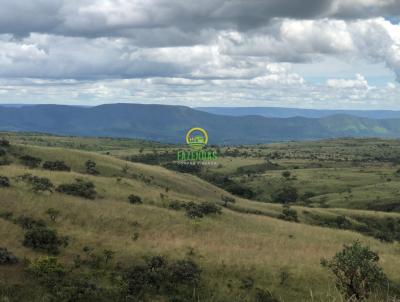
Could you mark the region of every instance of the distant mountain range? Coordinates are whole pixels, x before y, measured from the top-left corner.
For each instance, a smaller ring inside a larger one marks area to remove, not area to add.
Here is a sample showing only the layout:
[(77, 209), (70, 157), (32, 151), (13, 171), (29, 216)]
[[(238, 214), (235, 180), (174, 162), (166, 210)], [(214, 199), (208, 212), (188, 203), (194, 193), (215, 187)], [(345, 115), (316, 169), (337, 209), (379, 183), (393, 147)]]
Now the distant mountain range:
[(280, 118), (299, 117), (317, 118), (326, 117), (334, 115), (349, 115), (367, 118), (377, 119), (400, 118), (400, 111), (384, 110), (331, 110), (309, 109), (274, 107), (197, 107), (196, 109), (206, 112), (216, 114), (234, 116), (257, 115), (268, 117), (276, 117)]
[(264, 143), (276, 141), (320, 139), (324, 138), (345, 137), (400, 137), (400, 118), (374, 119), (344, 114), (337, 114), (316, 118), (303, 117), (299, 116), (282, 118), (253, 115), (238, 116), (220, 115), (182, 106), (130, 104), (110, 104), (93, 107), (85, 107), (54, 105), (40, 105), (15, 107), (5, 106), (0, 106), (0, 131), (16, 131), (39, 132), (65, 135), (88, 136), (100, 136), (138, 138), (173, 143), (183, 143), (186, 131), (192, 127), (201, 127), (209, 131), (210, 143), (219, 144), (243, 144)]

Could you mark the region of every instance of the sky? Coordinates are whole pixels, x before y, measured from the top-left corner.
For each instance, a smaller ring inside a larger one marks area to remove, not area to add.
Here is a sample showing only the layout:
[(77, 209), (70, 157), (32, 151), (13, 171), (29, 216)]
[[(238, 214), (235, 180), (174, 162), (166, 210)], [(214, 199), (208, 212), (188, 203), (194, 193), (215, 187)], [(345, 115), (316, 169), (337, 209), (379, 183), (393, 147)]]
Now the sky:
[(90, 105), (109, 103), (151, 103), (196, 106), (271, 106), (328, 109), (400, 109), (400, 0), (133, 0), (1, 0), (0, 13), (0, 104), (32, 103)]

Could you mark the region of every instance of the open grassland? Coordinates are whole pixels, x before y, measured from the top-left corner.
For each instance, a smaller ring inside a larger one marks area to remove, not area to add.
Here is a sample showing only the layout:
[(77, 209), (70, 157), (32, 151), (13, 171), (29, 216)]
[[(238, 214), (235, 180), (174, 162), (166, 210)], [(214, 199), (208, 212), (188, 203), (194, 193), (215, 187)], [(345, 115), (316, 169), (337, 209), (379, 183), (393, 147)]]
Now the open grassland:
[[(268, 202), (259, 202), (236, 196), (203, 180), (204, 175), (195, 175), (168, 170), (157, 165), (129, 162), (103, 153), (114, 150), (139, 150), (140, 143), (128, 142), (126, 146), (115, 147), (112, 139), (108, 146), (98, 147), (103, 139), (80, 139), (79, 144), (90, 145), (94, 152), (80, 151), (59, 142), (51, 147), (43, 147), (41, 139), (32, 144), (29, 135), (23, 144), (16, 134), (9, 151), (12, 163), (0, 167), (0, 174), (10, 178), (12, 186), (0, 189), (0, 241), (0, 247), (6, 247), (20, 259), (35, 259), (46, 254), (23, 246), (24, 230), (4, 213), (14, 217), (27, 216), (35, 220), (42, 220), (61, 235), (70, 237), (68, 246), (61, 249), (58, 259), (67, 266), (73, 266), (77, 255), (83, 255), (84, 247), (91, 247), (97, 252), (108, 250), (115, 252), (113, 262), (125, 267), (140, 262), (143, 257), (162, 255), (175, 260), (189, 257), (198, 263), (202, 271), (202, 289), (188, 301), (237, 301), (260, 302), (255, 294), (257, 288), (272, 292), (279, 301), (345, 301), (336, 289), (332, 275), (320, 265), (321, 258), (330, 258), (345, 245), (358, 239), (379, 253), (380, 263), (393, 286), (400, 285), (400, 247), (398, 242), (389, 243), (378, 239), (363, 231), (367, 225), (364, 220), (400, 219), (400, 214), (366, 210), (367, 201), (376, 199), (378, 191), (382, 204), (392, 203), (397, 193), (396, 164), (389, 160), (379, 164), (373, 160), (355, 164), (353, 159), (370, 157), (370, 152), (364, 152), (364, 147), (395, 158), (397, 142), (388, 141), (390, 151), (383, 151), (367, 141), (347, 146), (347, 139), (340, 148), (332, 142), (297, 143), (252, 147), (238, 147), (239, 155), (221, 156), (220, 167), (210, 168), (205, 173), (220, 173), (255, 190), (257, 198)], [(15, 266), (0, 266), (0, 299), (14, 302), (6, 289), (16, 284), (21, 284), (19, 301), (51, 301), (42, 296), (40, 288), (26, 276), (24, 261)], [(98, 193), (94, 201), (57, 192), (35, 193), (29, 184), (16, 179), (26, 173), (50, 179), (55, 186), (73, 182), (77, 178), (92, 181)], [(290, 207), (297, 212), (299, 222), (291, 222), (278, 219), (282, 213), (282, 205), (269, 198), (282, 184), (297, 187), (300, 195), (310, 190), (318, 193), (307, 202), (296, 202)], [(224, 207), (221, 215), (212, 215), (199, 219), (189, 219), (183, 210), (177, 211), (169, 207), (172, 201), (197, 203), (207, 201), (222, 205), (221, 196), (235, 198), (235, 202)], [(32, 169), (23, 166), (18, 158), (23, 155), (30, 155), (46, 161), (62, 160), (71, 168), (71, 172), (49, 171), (40, 167)], [(275, 165), (272, 170), (244, 172), (240, 168), (259, 165), (267, 161)], [(84, 164), (89, 160), (96, 162), (99, 175), (88, 175)], [(340, 161), (338, 168), (333, 167), (332, 150), (338, 151), (349, 160)], [(370, 301), (396, 301), (391, 290), (389, 299), (386, 295), (372, 296)], [(335, 221), (342, 216), (351, 226), (341, 230), (342, 225), (333, 225), (325, 222)], [(130, 194), (140, 196), (144, 204), (132, 204), (127, 201)], [(46, 212), (51, 208), (59, 212), (59, 216), (53, 221)], [(282, 171), (291, 171), (290, 177), (282, 177)], [(313, 160), (314, 156), (328, 158), (327, 160)], [(167, 301), (161, 297), (155, 297), (152, 301)], [(255, 283), (248, 287), (248, 279)], [(64, 138), (75, 143), (76, 139)], [(220, 150), (227, 153), (227, 147)], [(56, 141), (65, 139), (55, 137)]]

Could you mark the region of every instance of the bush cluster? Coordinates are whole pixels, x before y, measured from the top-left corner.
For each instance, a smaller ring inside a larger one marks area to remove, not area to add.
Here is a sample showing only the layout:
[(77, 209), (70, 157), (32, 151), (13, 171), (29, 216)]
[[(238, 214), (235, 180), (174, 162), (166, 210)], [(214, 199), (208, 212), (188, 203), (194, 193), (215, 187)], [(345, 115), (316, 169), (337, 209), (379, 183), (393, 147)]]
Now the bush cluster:
[(291, 208), (287, 205), (283, 205), (282, 209), (282, 213), (279, 216), (279, 218), (287, 221), (298, 222), (298, 216), (297, 211)]
[(282, 203), (292, 203), (297, 201), (299, 197), (298, 192), (296, 188), (289, 185), (274, 193), (272, 197), (274, 201)]
[(57, 187), (56, 191), (70, 195), (82, 197), (88, 199), (95, 199), (97, 194), (96, 190), (95, 189), (95, 185), (91, 181), (80, 179), (76, 179), (75, 183), (66, 184), (62, 184)]
[(4, 176), (0, 176), (0, 188), (5, 187), (10, 187), (10, 179), (8, 177)]
[(86, 173), (93, 175), (98, 175), (99, 173), (99, 172), (96, 168), (97, 165), (96, 162), (92, 161), (93, 160), (89, 160), (85, 162)]
[(37, 220), (27, 216), (22, 215), (17, 218), (13, 220), (13, 224), (14, 223), (20, 226), (24, 229), (27, 230), (35, 228), (45, 228), (46, 226), (46, 225), (45, 221), (41, 220), (42, 219)]
[(141, 198), (142, 197), (132, 194), (128, 196), (128, 199), (129, 203), (134, 204), (141, 204), (143, 203)]
[(28, 155), (24, 155), (19, 158), (22, 164), (30, 168), (38, 168), (42, 161), (42, 159)]
[(68, 238), (59, 236), (56, 230), (51, 229), (47, 227), (33, 227), (35, 228), (28, 229), (25, 233), (23, 244), (24, 246), (32, 248), (33, 250), (42, 251), (46, 252), (50, 254), (55, 255), (59, 253), (59, 247), (68, 245)]
[(35, 176), (31, 174), (23, 174), (25, 175), (18, 176), (17, 179), (19, 181), (24, 181), (28, 183), (32, 186), (32, 190), (37, 193), (40, 192), (46, 192), (44, 191), (52, 192), (54, 188), (53, 184), (48, 178)]
[(148, 295), (157, 295), (173, 297), (171, 301), (188, 301), (192, 294), (194, 289), (198, 286), (201, 276), (201, 271), (197, 264), (191, 260), (179, 260), (171, 263), (164, 257), (158, 255), (147, 260), (145, 264), (133, 266), (126, 270), (123, 276), (123, 279), (126, 284), (128, 296), (137, 297), (141, 297), (144, 301)]
[(53, 287), (63, 279), (67, 272), (67, 271), (63, 264), (60, 263), (56, 257), (50, 256), (44, 256), (29, 263), (27, 270), (28, 273), (41, 283), (49, 287)]
[(71, 171), (71, 168), (63, 161), (45, 161), (43, 164), (43, 169), (54, 171)]
[(15, 264), (19, 262), (17, 257), (14, 254), (7, 250), (7, 248), (1, 247), (0, 248), (0, 265), (6, 265)]
[(10, 146), (10, 142), (7, 140), (3, 138), (0, 138), (0, 146), (3, 147), (8, 147)]
[(221, 207), (211, 202), (203, 202), (199, 204), (197, 204), (193, 202), (188, 202), (190, 203), (185, 204), (186, 215), (190, 218), (193, 219), (198, 218), (202, 218), (205, 216), (213, 214), (221, 214), (222, 212)]

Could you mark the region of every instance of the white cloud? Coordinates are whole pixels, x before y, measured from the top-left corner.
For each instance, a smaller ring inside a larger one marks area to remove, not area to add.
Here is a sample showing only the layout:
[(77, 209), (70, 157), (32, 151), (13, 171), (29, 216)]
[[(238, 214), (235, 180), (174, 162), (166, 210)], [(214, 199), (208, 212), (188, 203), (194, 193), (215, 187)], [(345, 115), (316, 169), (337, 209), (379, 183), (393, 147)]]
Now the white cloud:
[(338, 88), (348, 88), (365, 89), (369, 89), (370, 87), (367, 81), (363, 75), (359, 74), (357, 74), (355, 78), (356, 79), (331, 79), (327, 80), (327, 84), (329, 87)]
[[(196, 103), (199, 99), (216, 105), (222, 102), (239, 103), (253, 102), (259, 104), (273, 102), (278, 105), (329, 106), (332, 100), (348, 101), (350, 106), (369, 106), (378, 102), (378, 96), (385, 99), (386, 104), (397, 105), (391, 101), (400, 94), (396, 84), (376, 84), (400, 79), (400, 25), (392, 23), (380, 16), (400, 14), (400, 7), (395, 0), (219, 0), (190, 1), (172, 0), (35, 0), (28, 2), (21, 0), (4, 0), (0, 9), (0, 90), (4, 101), (26, 99), (58, 102), (62, 100), (104, 102), (118, 100)], [(318, 70), (319, 81), (308, 78), (294, 67), (301, 65), (318, 66), (318, 62), (330, 59), (345, 62), (363, 61), (366, 65), (379, 63), (396, 75), (391, 79), (374, 79), (368, 74), (369, 84), (362, 70), (341, 73), (339, 67), (326, 64), (324, 69)]]

